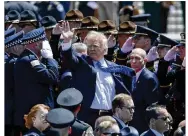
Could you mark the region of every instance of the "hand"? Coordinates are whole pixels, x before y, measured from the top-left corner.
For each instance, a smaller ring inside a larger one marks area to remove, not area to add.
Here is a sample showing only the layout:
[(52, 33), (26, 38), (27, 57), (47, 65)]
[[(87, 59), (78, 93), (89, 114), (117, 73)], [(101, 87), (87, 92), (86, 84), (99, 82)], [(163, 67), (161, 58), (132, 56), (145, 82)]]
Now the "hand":
[(62, 38), (64, 39), (64, 43), (67, 43), (71, 41), (73, 37), (73, 32), (70, 31), (70, 27), (68, 21), (63, 21), (62, 24), (63, 29), (62, 34)]
[(43, 41), (42, 45), (41, 54), (43, 58), (53, 58), (53, 54), (49, 43), (46, 39), (45, 41)]
[(108, 48), (112, 48), (116, 45), (116, 41), (113, 35), (110, 35), (108, 38)]
[(177, 50), (177, 47), (175, 46), (173, 47), (168, 51), (164, 57), (164, 60), (169, 61), (175, 58)]
[(146, 59), (147, 57), (147, 61), (150, 62), (155, 60), (160, 57), (159, 56), (159, 55), (157, 51), (157, 47), (155, 46), (151, 48), (148, 53)]
[(58, 25), (57, 23), (54, 29), (53, 27), (52, 34), (56, 35), (60, 35), (62, 33), (63, 29), (64, 28), (60, 26), (62, 25), (58, 23)]
[(134, 44), (132, 42), (132, 37), (129, 37), (125, 42), (122, 47), (121, 50), (122, 52), (127, 53), (131, 51), (134, 47)]

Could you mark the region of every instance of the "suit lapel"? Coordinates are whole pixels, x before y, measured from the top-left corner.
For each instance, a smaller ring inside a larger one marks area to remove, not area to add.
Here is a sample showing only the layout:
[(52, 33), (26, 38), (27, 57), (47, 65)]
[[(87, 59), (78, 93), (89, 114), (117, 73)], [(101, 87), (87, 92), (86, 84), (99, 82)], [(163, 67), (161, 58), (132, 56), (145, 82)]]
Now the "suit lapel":
[(156, 136), (151, 129), (149, 129), (148, 134), (148, 136)]

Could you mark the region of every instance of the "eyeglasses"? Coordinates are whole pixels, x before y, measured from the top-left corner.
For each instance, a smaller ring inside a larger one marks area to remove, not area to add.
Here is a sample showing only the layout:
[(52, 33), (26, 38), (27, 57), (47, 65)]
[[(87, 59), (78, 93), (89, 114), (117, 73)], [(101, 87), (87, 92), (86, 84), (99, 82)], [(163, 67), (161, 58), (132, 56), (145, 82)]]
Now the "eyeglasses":
[(160, 119), (164, 121), (167, 121), (168, 118), (170, 121), (170, 117), (169, 116), (165, 116), (163, 117), (158, 118), (156, 119)]
[(112, 133), (107, 132), (103, 133), (104, 135), (117, 136), (122, 136), (122, 134), (120, 133)]
[(122, 109), (124, 107), (130, 111), (135, 110), (135, 109), (134, 105), (133, 107), (122, 106)]

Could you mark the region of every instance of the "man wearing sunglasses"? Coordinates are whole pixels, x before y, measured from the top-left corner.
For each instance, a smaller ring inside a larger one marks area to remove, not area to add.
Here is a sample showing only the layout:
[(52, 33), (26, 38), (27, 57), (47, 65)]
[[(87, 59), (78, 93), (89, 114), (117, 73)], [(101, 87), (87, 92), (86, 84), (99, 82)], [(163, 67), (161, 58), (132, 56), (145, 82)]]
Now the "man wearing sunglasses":
[(164, 106), (160, 105), (153, 105), (149, 107), (146, 110), (146, 119), (148, 123), (149, 127), (149, 130), (148, 130), (141, 134), (141, 136), (161, 136), (165, 135), (163, 133), (169, 130), (170, 126), (169, 123), (170, 125), (170, 117), (168, 112)]
[(112, 102), (113, 116), (113, 117), (117, 122), (120, 129), (122, 131), (126, 134), (128, 134), (139, 135), (138, 131), (135, 128), (131, 127), (128, 126), (128, 122), (132, 120), (133, 118), (134, 110), (135, 106), (134, 108), (134, 103), (131, 96), (130, 96), (126, 94), (121, 93), (121, 94), (116, 95)]

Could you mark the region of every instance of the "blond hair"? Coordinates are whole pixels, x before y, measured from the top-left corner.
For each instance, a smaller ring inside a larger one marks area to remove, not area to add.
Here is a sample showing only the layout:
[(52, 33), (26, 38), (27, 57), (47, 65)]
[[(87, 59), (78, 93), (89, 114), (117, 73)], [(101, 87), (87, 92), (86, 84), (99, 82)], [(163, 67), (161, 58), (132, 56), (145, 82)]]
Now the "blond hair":
[(30, 129), (33, 125), (33, 121), (32, 118), (35, 117), (37, 112), (42, 109), (47, 109), (49, 112), (50, 108), (50, 107), (43, 104), (38, 104), (36, 105), (31, 108), (29, 113), (24, 115), (25, 124), (26, 128)]

